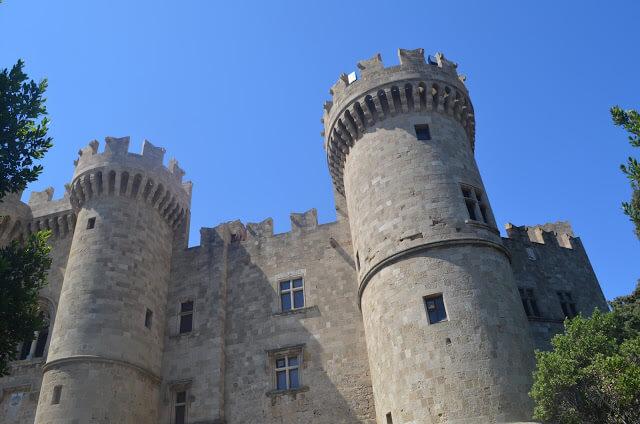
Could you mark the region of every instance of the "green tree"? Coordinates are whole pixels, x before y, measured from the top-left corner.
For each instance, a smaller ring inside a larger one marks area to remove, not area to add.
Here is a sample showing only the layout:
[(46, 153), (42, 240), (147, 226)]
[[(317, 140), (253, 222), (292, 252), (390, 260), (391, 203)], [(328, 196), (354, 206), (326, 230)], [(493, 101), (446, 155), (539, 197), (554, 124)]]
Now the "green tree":
[[(621, 169), (630, 181), (633, 192), (630, 202), (623, 202), (622, 206), (625, 214), (628, 215), (635, 226), (635, 233), (640, 240), (640, 165), (636, 158), (629, 157), (626, 165), (622, 163)], [(631, 110), (623, 111), (619, 106), (613, 106), (610, 111), (613, 121), (616, 126), (621, 126), (629, 133), (628, 140), (633, 147), (640, 147), (640, 114), (635, 110)]]
[[(24, 189), (28, 183), (34, 181), (42, 171), (42, 166), (33, 164), (51, 147), (51, 138), (47, 136), (47, 123), (44, 93), (47, 86), (46, 80), (36, 83), (23, 72), (23, 61), (18, 61), (11, 70), (3, 69), (0, 73), (0, 203), (7, 193), (14, 193)], [(37, 299), (39, 291), (46, 282), (46, 274), (51, 264), (46, 243), (49, 236), (49, 232), (40, 232), (31, 236), (22, 245), (15, 240), (7, 246), (0, 248), (0, 377), (9, 372), (8, 362), (16, 359), (19, 342), (33, 340), (34, 332), (40, 329), (43, 323), (39, 315)]]
[(0, 73), (0, 200), (8, 193), (14, 193), (24, 189), (28, 183), (36, 180), (42, 170), (42, 166), (33, 164), (35, 160), (42, 158), (44, 154), (51, 146), (52, 137), (47, 137), (47, 127), (49, 120), (45, 117), (46, 111), (44, 93), (47, 86), (46, 79), (37, 84), (34, 80), (28, 81), (28, 77), (23, 71), (24, 62), (19, 60), (10, 71), (5, 68)]
[(536, 351), (537, 367), (534, 373), (534, 383), (530, 395), (536, 402), (534, 418), (546, 423), (571, 424), (628, 424), (640, 422), (640, 334), (626, 327), (620, 311), (616, 309), (608, 313), (602, 313), (596, 309), (591, 317), (584, 319), (581, 315), (571, 320), (565, 319), (565, 333), (556, 335), (552, 340), (553, 350), (548, 352)]

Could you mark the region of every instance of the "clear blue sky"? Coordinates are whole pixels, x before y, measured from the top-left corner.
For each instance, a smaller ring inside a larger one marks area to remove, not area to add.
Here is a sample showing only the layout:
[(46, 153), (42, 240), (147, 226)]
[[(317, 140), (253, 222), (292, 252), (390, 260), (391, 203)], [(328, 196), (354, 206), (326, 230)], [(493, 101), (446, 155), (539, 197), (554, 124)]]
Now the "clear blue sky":
[(607, 299), (631, 292), (639, 276), (640, 243), (632, 233), (632, 225), (620, 210), (620, 202), (630, 197), (630, 189), (618, 166), (633, 152), (623, 131), (612, 126), (608, 110), (611, 105), (640, 109), (638, 29), (640, 2), (634, 1), (368, 1), (221, 2), (217, 1), (97, 1), (5, 0), (0, 6), (0, 67), (10, 67), (19, 57), (26, 61), (27, 74), (36, 79), (49, 78), (48, 106), (55, 145), (43, 161), (44, 175), (29, 188), (37, 191), (53, 185), (57, 198), (62, 196), (64, 183), (70, 180), (77, 151), (93, 139), (130, 135), (132, 150), (138, 153), (144, 138), (167, 149), (166, 161), (175, 156), (194, 183), (191, 244), (199, 244), (199, 229), (231, 220), (254, 222), (273, 216), (276, 232), (289, 231), (289, 214), (317, 207), (321, 223), (336, 219), (321, 135), (322, 103), (329, 98), (328, 90), (342, 72), (356, 71), (356, 62), (380, 52), (386, 65), (398, 64), (397, 48), (424, 48), (428, 53), (443, 52), (466, 76), (477, 119), (476, 157), (500, 228), (507, 222), (530, 225), (568, 219), (585, 245)]

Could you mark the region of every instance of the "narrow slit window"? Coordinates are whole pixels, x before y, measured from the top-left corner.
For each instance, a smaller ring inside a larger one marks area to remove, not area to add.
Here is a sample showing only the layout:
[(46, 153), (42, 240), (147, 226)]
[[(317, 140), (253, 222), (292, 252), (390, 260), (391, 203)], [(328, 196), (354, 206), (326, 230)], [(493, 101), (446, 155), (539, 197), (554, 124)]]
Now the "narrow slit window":
[(153, 328), (152, 327), (152, 324), (153, 312), (149, 309), (146, 310), (145, 319), (145, 327), (149, 329)]
[(174, 419), (174, 424), (186, 424), (187, 406), (187, 393), (184, 391), (180, 391), (175, 394)]
[(430, 130), (429, 129), (429, 125), (427, 124), (421, 124), (419, 125), (415, 125), (415, 129), (416, 135), (418, 140), (424, 140), (422, 141), (431, 140)]
[(393, 424), (393, 421), (391, 412), (388, 412), (386, 415), (386, 423), (389, 424)]
[(54, 405), (56, 405), (60, 403), (61, 398), (62, 386), (60, 385), (56, 385), (58, 386), (54, 386), (52, 400), (51, 404)]
[(437, 296), (425, 297), (424, 299), (428, 317), (430, 324), (433, 324), (447, 320), (447, 316), (446, 311), (444, 304), (442, 295), (435, 295)]
[(92, 217), (88, 219), (87, 224), (87, 229), (93, 229), (95, 226), (96, 218), (94, 217)]
[(181, 303), (180, 309), (179, 326), (179, 333), (183, 334), (192, 332), (193, 326), (193, 314), (194, 304), (192, 300), (188, 300)]

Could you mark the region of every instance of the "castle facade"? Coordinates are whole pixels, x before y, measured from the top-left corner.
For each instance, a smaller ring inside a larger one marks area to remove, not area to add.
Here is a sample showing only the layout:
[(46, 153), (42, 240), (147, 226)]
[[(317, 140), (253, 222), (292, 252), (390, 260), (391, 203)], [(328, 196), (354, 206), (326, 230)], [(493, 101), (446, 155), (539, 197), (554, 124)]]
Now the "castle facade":
[(564, 317), (608, 308), (583, 246), (567, 222), (519, 227), (507, 224), (507, 238), (501, 238), (474, 156), (475, 118), (468, 91), (454, 64), (440, 54), (425, 57), (423, 50), (399, 50), (399, 66), (384, 67), (379, 55), (358, 63), (360, 78), (343, 74), (330, 91), (333, 99), (324, 104), (325, 148), (335, 196), (337, 221), (318, 226), (316, 210), (291, 214), (291, 232), (274, 234), (271, 218), (258, 223), (229, 222), (201, 230), (200, 244), (188, 248), (191, 184), (183, 181), (184, 172), (173, 158), (163, 166), (164, 150), (145, 141), (141, 154), (129, 153), (129, 138), (107, 138), (103, 150), (95, 140), (80, 151), (73, 177), (62, 199), (52, 201), (53, 189), (32, 193), (27, 205), (11, 194), (1, 205), (0, 244), (41, 230), (51, 230), (52, 262), (48, 285), (41, 291), (41, 309), (50, 324), (20, 348), (20, 359), (11, 364), (11, 375), (0, 379), (0, 423), (149, 423), (170, 424), (323, 423), (328, 424), (511, 423), (531, 421), (533, 405), (528, 396), (534, 364), (533, 348), (546, 349), (552, 336), (561, 330)]

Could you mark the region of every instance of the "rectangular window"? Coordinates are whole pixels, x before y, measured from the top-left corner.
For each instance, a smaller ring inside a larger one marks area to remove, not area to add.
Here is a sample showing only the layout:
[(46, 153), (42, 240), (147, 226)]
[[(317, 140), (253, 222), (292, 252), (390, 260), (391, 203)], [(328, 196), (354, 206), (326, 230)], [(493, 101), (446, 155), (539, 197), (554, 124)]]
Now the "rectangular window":
[(187, 393), (184, 391), (179, 391), (175, 393), (174, 419), (174, 424), (186, 424), (187, 406), (186, 400), (187, 398)]
[(145, 327), (149, 329), (151, 329), (152, 325), (152, 320), (153, 312), (149, 309), (146, 310), (145, 321)]
[(60, 404), (62, 387), (61, 385), (56, 385), (58, 386), (54, 386), (52, 400), (52, 405)]
[(391, 412), (388, 412), (386, 415), (386, 420), (387, 424), (393, 424), (392, 416)]
[(183, 334), (192, 332), (193, 326), (193, 313), (194, 305), (193, 301), (189, 300), (181, 303), (180, 309), (179, 326), (179, 333)]
[(87, 222), (87, 229), (93, 229), (95, 226), (96, 218), (94, 217), (90, 218), (89, 218)]
[(275, 359), (276, 387), (277, 390), (286, 390), (300, 387), (299, 368), (299, 355), (289, 355), (284, 357), (278, 357)]
[(572, 318), (578, 315), (576, 305), (572, 298), (571, 293), (567, 291), (558, 291), (557, 293), (561, 307), (565, 316), (569, 318)]
[(537, 301), (536, 300), (532, 289), (518, 288), (525, 313), (529, 317), (539, 317), (540, 315), (537, 305)]
[(285, 311), (302, 308), (304, 307), (304, 295), (303, 278), (298, 278), (293, 280), (283, 281), (279, 283), (281, 306), (282, 311)]
[(487, 205), (485, 202), (483, 193), (478, 189), (468, 186), (461, 186), (461, 189), (470, 220), (480, 221), (490, 225), (491, 222)]
[(430, 140), (431, 138), (430, 132), (428, 124), (421, 124), (419, 125), (415, 125), (415, 129), (416, 135), (418, 140), (424, 140), (422, 141)]
[(424, 299), (428, 317), (430, 324), (433, 324), (447, 320), (447, 316), (444, 304), (442, 295), (438, 295), (434, 296), (426, 297)]

